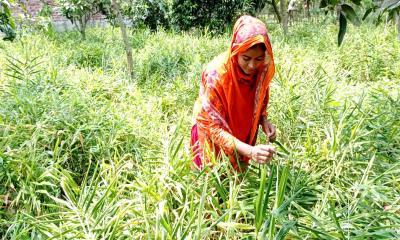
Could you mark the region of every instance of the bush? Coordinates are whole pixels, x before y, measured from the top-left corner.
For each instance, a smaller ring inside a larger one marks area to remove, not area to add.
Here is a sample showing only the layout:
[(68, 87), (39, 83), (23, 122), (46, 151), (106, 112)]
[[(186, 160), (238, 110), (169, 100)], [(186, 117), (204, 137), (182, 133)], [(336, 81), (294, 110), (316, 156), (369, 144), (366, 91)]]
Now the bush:
[[(129, 20), (133, 27), (139, 28), (145, 26), (153, 30), (161, 27), (166, 29), (171, 28), (178, 30), (189, 30), (192, 28), (198, 27), (202, 29), (207, 28), (215, 32), (222, 32), (227, 26), (230, 27), (238, 16), (245, 14), (255, 15), (259, 11), (266, 5), (262, 0), (245, 0), (241, 1), (237, 0), (204, 0), (200, 1), (194, 0), (162, 0), (158, 1), (150, 0), (129, 0), (120, 2), (121, 11), (125, 19)], [(105, 14), (111, 23), (114, 24), (116, 16), (112, 10), (111, 1), (107, 0), (102, 0), (99, 6), (103, 14)], [(69, 0), (61, 0), (64, 1), (71, 1)]]
[[(129, 21), (132, 26), (138, 28), (146, 26), (152, 30), (157, 30), (158, 26), (159, 27), (169, 28), (169, 24), (168, 17), (170, 4), (165, 0), (154, 1), (152, 0), (129, 0), (125, 1), (120, 1), (119, 5), (121, 12), (125, 19)], [(102, 0), (99, 6), (102, 13), (107, 16), (107, 18), (112, 25), (116, 25), (116, 12), (112, 8), (112, 4), (110, 0)]]
[(148, 27), (152, 30), (156, 30), (159, 26), (167, 28), (169, 27), (168, 18), (168, 11), (169, 7), (167, 2), (164, 0), (159, 1), (145, 0), (140, 0), (138, 1), (134, 1), (128, 4), (125, 8), (125, 14), (130, 17), (133, 22), (133, 24), (137, 26), (144, 25)]
[(10, 4), (8, 1), (4, 0), (0, 0), (0, 33), (4, 33), (3, 40), (11, 40), (11, 41), (15, 38), (16, 34), (15, 31), (15, 27), (12, 16), (11, 15)]
[(85, 42), (81, 43), (83, 44), (78, 44), (82, 46), (81, 47), (78, 51), (74, 50), (70, 56), (67, 62), (69, 64), (74, 64), (80, 67), (99, 67), (103, 66), (103, 64), (105, 56), (106, 58), (104, 49), (105, 48), (100, 45), (92, 44), (88, 44)]
[(174, 0), (172, 4), (171, 19), (171, 23), (174, 28), (181, 30), (188, 30), (194, 27), (207, 28), (213, 31), (222, 32), (227, 26), (231, 27), (231, 26), (238, 16), (245, 14), (255, 15), (257, 11), (261, 10), (264, 6), (260, 0), (243, 0), (205, 0), (201, 1), (193, 0)]

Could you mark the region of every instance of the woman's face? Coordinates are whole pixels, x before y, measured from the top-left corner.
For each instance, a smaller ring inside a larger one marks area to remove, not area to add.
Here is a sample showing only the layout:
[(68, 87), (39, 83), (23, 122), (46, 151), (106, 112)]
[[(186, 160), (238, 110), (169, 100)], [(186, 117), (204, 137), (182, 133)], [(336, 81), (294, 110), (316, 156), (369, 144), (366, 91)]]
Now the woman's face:
[(259, 66), (265, 63), (265, 53), (261, 47), (257, 46), (258, 47), (251, 48), (246, 51), (242, 53), (238, 54), (238, 64), (243, 72), (248, 75), (254, 74)]

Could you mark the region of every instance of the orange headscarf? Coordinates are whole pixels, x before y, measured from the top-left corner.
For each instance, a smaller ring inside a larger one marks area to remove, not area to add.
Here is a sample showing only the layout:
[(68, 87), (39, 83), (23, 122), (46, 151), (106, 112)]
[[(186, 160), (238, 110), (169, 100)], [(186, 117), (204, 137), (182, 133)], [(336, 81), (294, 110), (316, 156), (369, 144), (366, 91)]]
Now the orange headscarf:
[[(257, 86), (254, 101), (253, 123), (250, 132), (249, 144), (254, 144), (260, 116), (262, 111), (261, 112), (262, 103), (267, 96), (267, 91), (270, 82), (274, 75), (275, 71), (272, 49), (269, 38), (268, 38), (266, 26), (259, 20), (250, 16), (243, 16), (235, 23), (234, 32), (225, 65), (227, 70), (226, 80), (227, 82), (231, 81), (231, 84), (223, 84), (224, 88), (224, 91), (228, 93), (227, 97), (228, 115), (237, 117), (242, 116), (240, 110), (234, 106), (238, 103), (243, 102), (243, 97), (240, 96), (240, 78), (244, 76), (242, 75), (237, 62), (237, 55), (246, 51), (251, 47), (257, 44), (262, 43), (266, 46), (266, 53), (266, 61), (270, 61), (268, 65), (262, 64), (257, 71), (256, 82)], [(237, 123), (230, 126), (233, 133), (243, 131), (246, 129), (241, 128), (241, 124)]]
[[(268, 94), (269, 84), (274, 75), (275, 71), (272, 49), (267, 33), (266, 25), (256, 18), (249, 16), (241, 16), (234, 25), (234, 33), (228, 51), (214, 59), (206, 68), (203, 72), (199, 98), (195, 105), (194, 112), (198, 129), (198, 140), (201, 151), (206, 143), (218, 150), (222, 148), (225, 153), (232, 156), (234, 151), (234, 137), (251, 145), (255, 144), (259, 122), (268, 102)], [(244, 52), (253, 46), (262, 43), (266, 46), (265, 63), (259, 66), (255, 75), (251, 76), (243, 74), (238, 64), (237, 58), (239, 54)], [(236, 167), (235, 160), (231, 160), (232, 164)], [(247, 163), (249, 159), (240, 159)], [(208, 157), (201, 157), (207, 161)]]

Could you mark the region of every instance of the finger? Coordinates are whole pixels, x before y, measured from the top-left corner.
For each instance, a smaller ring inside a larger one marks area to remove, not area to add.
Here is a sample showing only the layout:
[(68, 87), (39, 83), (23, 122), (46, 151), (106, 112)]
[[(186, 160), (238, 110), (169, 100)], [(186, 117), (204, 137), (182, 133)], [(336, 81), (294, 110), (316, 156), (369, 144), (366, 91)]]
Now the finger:
[(260, 156), (268, 156), (268, 157), (272, 156), (272, 154), (276, 152), (275, 148), (273, 146), (267, 145), (265, 145), (260, 148), (262, 148), (260, 152)]
[(272, 132), (273, 135), (276, 135), (276, 129), (273, 129)]
[(269, 136), (269, 140), (275, 140), (276, 138), (276, 134), (271, 134), (271, 136)]
[(271, 154), (271, 155), (263, 159), (262, 158), (263, 163), (266, 163), (264, 164), (271, 162), (273, 158), (273, 154)]
[(264, 151), (265, 151), (272, 152), (270, 151), (275, 152), (275, 147), (271, 145), (260, 145), (260, 148)]
[(270, 131), (274, 131), (275, 130), (275, 126), (273, 124), (269, 124), (269, 127)]
[(255, 159), (256, 162), (260, 164), (265, 164), (266, 162), (266, 160), (262, 158), (259, 158)]
[(271, 153), (272, 156), (275, 152), (276, 154), (276, 149), (274, 147), (270, 147), (268, 151)]
[(268, 151), (265, 151), (257, 153), (257, 157), (261, 159), (264, 159), (270, 156), (271, 153)]
[(271, 138), (276, 139), (276, 134), (273, 134), (273, 136), (271, 136)]
[(266, 124), (266, 129), (268, 134), (272, 133), (271, 132), (271, 126), (268, 124)]
[(263, 161), (260, 159), (258, 158), (254, 160), (257, 161), (255, 162), (262, 164), (263, 164)]
[(265, 158), (261, 158), (257, 159), (257, 162), (263, 164), (265, 164), (271, 161), (272, 158), (271, 157), (267, 157)]
[(276, 129), (272, 129), (271, 132), (270, 130), (271, 136), (275, 136), (276, 134)]
[(261, 144), (259, 145), (258, 146), (259, 150), (264, 151), (268, 151), (271, 146), (266, 144)]
[(264, 152), (260, 152), (257, 156), (257, 157), (265, 159), (265, 158), (270, 157), (271, 157), (271, 152), (269, 151), (262, 151)]
[(269, 131), (267, 127), (264, 125), (263, 124), (262, 129), (264, 132), (264, 133), (268, 135)]
[(269, 132), (271, 136), (276, 134), (276, 130), (275, 126), (271, 125), (269, 131)]

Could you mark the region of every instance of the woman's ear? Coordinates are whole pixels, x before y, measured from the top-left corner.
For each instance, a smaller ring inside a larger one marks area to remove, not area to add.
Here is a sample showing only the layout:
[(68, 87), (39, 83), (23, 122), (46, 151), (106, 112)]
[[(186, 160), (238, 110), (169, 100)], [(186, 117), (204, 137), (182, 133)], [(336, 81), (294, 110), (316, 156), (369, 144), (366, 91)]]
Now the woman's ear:
[(271, 57), (270, 56), (266, 51), (265, 55), (265, 59), (264, 62), (265, 60), (265, 65), (269, 65), (271, 61)]

